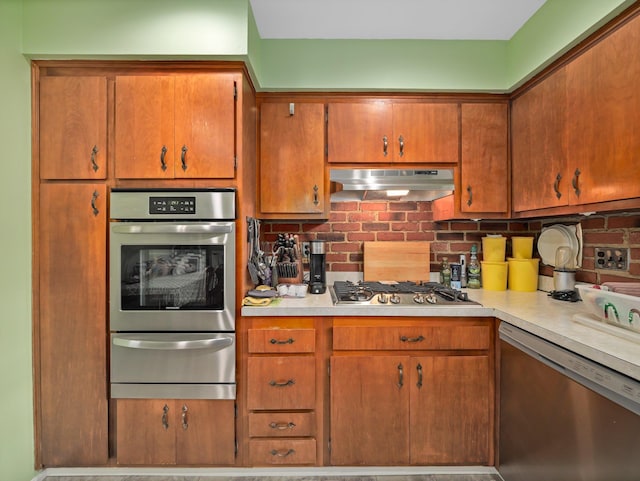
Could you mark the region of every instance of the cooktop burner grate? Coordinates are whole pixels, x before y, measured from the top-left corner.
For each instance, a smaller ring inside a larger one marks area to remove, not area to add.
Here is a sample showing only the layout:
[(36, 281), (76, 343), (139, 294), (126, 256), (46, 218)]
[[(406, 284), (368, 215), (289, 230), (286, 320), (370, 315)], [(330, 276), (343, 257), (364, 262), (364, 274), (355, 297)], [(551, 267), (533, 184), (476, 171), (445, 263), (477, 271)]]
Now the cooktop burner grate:
[(436, 282), (418, 282), (406, 281), (389, 283), (376, 281), (361, 281), (357, 283), (349, 281), (336, 281), (330, 289), (334, 304), (396, 305), (424, 305), (479, 304), (468, 299), (467, 293), (448, 287)]

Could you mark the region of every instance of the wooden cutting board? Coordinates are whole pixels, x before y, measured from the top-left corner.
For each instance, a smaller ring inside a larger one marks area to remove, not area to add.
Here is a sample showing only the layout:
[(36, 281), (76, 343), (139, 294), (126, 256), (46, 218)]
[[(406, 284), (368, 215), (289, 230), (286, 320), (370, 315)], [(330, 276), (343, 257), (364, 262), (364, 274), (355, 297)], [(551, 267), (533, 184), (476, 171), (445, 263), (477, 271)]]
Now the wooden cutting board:
[(430, 272), (430, 243), (425, 241), (377, 241), (373, 242), (364, 242), (364, 281), (428, 281)]

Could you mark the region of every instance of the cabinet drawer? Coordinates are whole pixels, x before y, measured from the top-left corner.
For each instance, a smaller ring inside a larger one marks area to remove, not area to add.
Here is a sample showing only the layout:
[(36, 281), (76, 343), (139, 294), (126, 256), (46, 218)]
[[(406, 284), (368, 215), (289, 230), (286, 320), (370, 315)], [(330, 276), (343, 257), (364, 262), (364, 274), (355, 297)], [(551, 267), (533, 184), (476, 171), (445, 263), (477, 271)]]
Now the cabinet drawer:
[(427, 325), (397, 326), (333, 326), (333, 350), (458, 350), (462, 349), (479, 350), (489, 349), (491, 344), (491, 330), (489, 325), (465, 325), (459, 324), (445, 325)]
[(250, 465), (312, 465), (316, 463), (316, 439), (251, 439), (249, 447)]
[(315, 413), (269, 412), (264, 413), (249, 413), (249, 437), (307, 437), (315, 435)]
[(248, 329), (248, 349), (250, 353), (311, 353), (315, 351), (315, 329)]
[(315, 409), (315, 361), (314, 357), (292, 356), (287, 357), (252, 357), (248, 358), (247, 400), (248, 410), (266, 410)]

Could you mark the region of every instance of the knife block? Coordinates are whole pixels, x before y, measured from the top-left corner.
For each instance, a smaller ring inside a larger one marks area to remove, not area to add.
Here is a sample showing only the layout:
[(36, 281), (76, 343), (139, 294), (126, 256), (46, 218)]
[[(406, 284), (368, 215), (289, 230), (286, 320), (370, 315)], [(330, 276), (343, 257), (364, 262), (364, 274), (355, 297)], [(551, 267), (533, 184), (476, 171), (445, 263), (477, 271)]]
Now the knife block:
[(303, 272), (302, 259), (298, 258), (295, 262), (286, 262), (276, 263), (276, 272), (278, 276), (278, 284), (299, 284), (303, 283)]

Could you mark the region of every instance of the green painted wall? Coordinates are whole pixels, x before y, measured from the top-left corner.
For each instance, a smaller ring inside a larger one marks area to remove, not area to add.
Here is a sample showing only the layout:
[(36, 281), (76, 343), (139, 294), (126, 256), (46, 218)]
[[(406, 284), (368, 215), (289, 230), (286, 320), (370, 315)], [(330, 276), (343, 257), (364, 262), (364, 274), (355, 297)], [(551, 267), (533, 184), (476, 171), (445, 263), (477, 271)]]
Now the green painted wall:
[(32, 353), (31, 348), (31, 276), (30, 175), (30, 71), (28, 63), (21, 54), (21, 0), (0, 0), (0, 144), (2, 148), (0, 186), (0, 249), (3, 255), (0, 279), (0, 303), (2, 310), (0, 317), (0, 441), (0, 480), (26, 481), (34, 477), (33, 462)]
[(0, 432), (0, 480), (27, 481), (33, 476), (33, 424), (31, 355), (30, 108), (30, 69), (23, 55), (30, 58), (209, 59), (247, 60), (258, 90), (472, 90), (503, 91), (511, 88), (595, 27), (633, 2), (629, 0), (550, 0), (510, 42), (377, 41), (260, 40), (247, 0), (0, 0), (0, 144), (3, 148), (0, 188), (0, 245), (5, 255), (0, 280), (0, 301), (3, 308), (0, 328), (0, 410), (3, 414)]
[(508, 43), (507, 66), (507, 84), (511, 86), (511, 90), (532, 76), (532, 73), (540, 70), (585, 38), (633, 3), (636, 0), (548, 0), (539, 10), (516, 34)]

